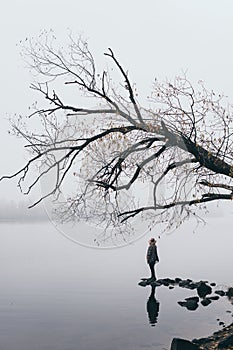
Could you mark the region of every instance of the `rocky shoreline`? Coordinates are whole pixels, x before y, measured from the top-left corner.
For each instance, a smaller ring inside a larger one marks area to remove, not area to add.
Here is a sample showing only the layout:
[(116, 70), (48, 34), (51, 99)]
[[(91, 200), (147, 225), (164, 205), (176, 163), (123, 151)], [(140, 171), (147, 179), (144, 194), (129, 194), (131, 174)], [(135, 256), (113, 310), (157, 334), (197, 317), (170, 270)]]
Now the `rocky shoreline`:
[(215, 332), (210, 336), (205, 338), (195, 339), (192, 340), (192, 343), (198, 346), (198, 349), (208, 350), (223, 349), (233, 349), (233, 323), (231, 323), (231, 324), (220, 330)]
[(190, 279), (186, 279), (184, 280), (180, 278), (176, 277), (175, 279), (168, 278), (158, 279), (158, 280), (150, 278), (151, 279), (143, 278), (138, 284), (143, 287), (150, 285), (155, 288), (157, 287), (164, 286), (169, 287), (167, 288), (172, 289), (176, 286), (187, 289), (197, 291), (195, 296), (186, 298), (182, 301), (178, 301), (179, 305), (186, 308), (191, 311), (197, 310), (199, 303), (203, 306), (207, 306), (211, 303), (218, 300), (222, 297), (227, 296), (230, 302), (233, 303), (233, 287), (229, 287), (227, 290), (217, 289), (216, 287), (216, 283), (210, 283), (207, 281), (200, 281), (196, 282)]
[[(176, 286), (196, 291), (196, 295), (177, 302), (182, 307), (184, 307), (188, 310), (193, 311), (197, 309), (200, 304), (205, 307), (211, 303), (218, 300), (222, 297), (227, 297), (233, 305), (233, 287), (228, 287), (227, 291), (216, 287), (216, 283), (210, 283), (207, 281), (200, 281), (196, 282), (190, 279), (182, 279), (178, 277), (174, 279), (169, 278), (157, 279), (159, 280), (153, 279), (142, 278), (138, 284), (143, 287), (149, 285), (154, 288), (162, 286), (172, 289)], [(205, 338), (195, 339), (191, 341), (183, 339), (173, 338), (170, 350), (204, 350), (227, 349), (233, 349), (233, 323), (227, 326), (222, 321), (218, 320), (223, 329), (215, 332), (212, 335)], [(233, 318), (233, 312), (229, 310), (228, 312), (232, 314)]]
[(170, 350), (212, 350), (223, 349), (228, 350), (233, 349), (233, 323), (223, 329), (213, 333), (212, 335), (205, 338), (195, 339), (191, 341), (185, 339), (175, 338), (172, 341), (171, 345)]

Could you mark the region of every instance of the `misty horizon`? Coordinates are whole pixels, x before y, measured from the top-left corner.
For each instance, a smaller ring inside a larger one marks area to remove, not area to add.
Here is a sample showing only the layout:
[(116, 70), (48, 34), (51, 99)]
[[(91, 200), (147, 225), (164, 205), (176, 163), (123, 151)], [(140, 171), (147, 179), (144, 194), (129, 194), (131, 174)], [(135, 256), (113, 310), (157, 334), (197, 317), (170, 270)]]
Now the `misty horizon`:
[(48, 216), (42, 204), (32, 208), (29, 208), (30, 204), (32, 204), (28, 201), (22, 201), (24, 200), (18, 201), (4, 199), (1, 199), (0, 206), (0, 222), (23, 221), (46, 221), (48, 220)]

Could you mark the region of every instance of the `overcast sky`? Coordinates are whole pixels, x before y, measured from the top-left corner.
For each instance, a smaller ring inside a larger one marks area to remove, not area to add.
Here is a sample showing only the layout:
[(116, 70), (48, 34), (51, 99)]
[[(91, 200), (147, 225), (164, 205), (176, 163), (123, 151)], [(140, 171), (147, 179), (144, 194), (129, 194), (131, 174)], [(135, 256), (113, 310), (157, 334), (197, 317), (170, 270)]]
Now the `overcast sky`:
[[(1, 86), (0, 112), (1, 120), (0, 140), (1, 164), (1, 174), (12, 172), (18, 169), (24, 162), (25, 156), (22, 151), (21, 143), (8, 135), (6, 118), (16, 113), (25, 114), (28, 106), (32, 103), (34, 96), (29, 89), (30, 77), (19, 56), (20, 51), (16, 44), (28, 37), (38, 35), (41, 29), (54, 29), (58, 39), (64, 40), (65, 34), (69, 27), (74, 34), (82, 34), (89, 39), (90, 47), (100, 62), (106, 60), (102, 54), (109, 46), (113, 49), (125, 68), (129, 69), (130, 79), (136, 83), (143, 96), (149, 91), (155, 77), (162, 79), (171, 78), (185, 70), (190, 80), (196, 82), (200, 79), (204, 80), (208, 87), (220, 92), (226, 92), (233, 103), (233, 0), (178, 0), (114, 1), (108, 0), (90, 1), (68, 0), (64, 1), (44, 0), (9, 0), (1, 5), (0, 35), (1, 43), (0, 68)], [(4, 182), (0, 187), (0, 198), (20, 198), (19, 193), (13, 182)]]

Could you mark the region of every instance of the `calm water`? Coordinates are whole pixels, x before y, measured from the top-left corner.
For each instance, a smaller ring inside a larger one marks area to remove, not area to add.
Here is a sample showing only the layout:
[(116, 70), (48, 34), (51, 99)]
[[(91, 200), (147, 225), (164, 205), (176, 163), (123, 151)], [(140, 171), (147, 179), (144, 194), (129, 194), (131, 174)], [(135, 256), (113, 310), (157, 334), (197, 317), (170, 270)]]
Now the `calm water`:
[[(148, 237), (143, 238), (131, 245), (120, 249), (102, 250), (86, 248), (72, 242), (57, 232), (52, 224), (1, 224), (0, 241), (0, 275), (1, 281), (0, 304), (0, 350), (106, 350), (169, 349), (173, 337), (191, 338), (206, 336), (219, 329), (216, 317), (227, 323), (232, 322), (232, 316), (226, 310), (233, 310), (230, 302), (224, 297), (206, 307), (201, 306), (195, 311), (188, 311), (178, 305), (177, 301), (195, 295), (195, 291), (178, 288), (171, 290), (165, 287), (157, 288), (155, 295), (159, 311), (155, 327), (150, 326), (147, 310), (147, 303), (151, 290), (150, 285), (144, 288), (137, 285), (140, 279), (149, 275), (145, 259)], [(232, 285), (232, 267), (233, 263), (232, 248), (233, 239), (231, 225), (231, 217), (226, 218), (212, 218), (207, 226), (199, 229), (196, 233), (190, 232), (188, 224), (172, 235), (163, 235), (158, 244), (160, 263), (157, 268), (158, 277), (178, 277), (215, 282), (221, 287)]]

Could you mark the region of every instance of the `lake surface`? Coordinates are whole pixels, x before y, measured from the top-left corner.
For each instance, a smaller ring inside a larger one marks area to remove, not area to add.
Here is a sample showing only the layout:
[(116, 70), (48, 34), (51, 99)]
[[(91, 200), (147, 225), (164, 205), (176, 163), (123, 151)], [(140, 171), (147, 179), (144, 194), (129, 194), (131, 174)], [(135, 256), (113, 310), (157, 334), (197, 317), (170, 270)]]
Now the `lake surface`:
[[(0, 304), (0, 350), (125, 350), (152, 349), (156, 350), (169, 349), (173, 337), (180, 337), (190, 339), (207, 336), (220, 328), (216, 319), (218, 318), (228, 324), (232, 322), (232, 305), (227, 298), (223, 297), (206, 307), (201, 306), (195, 311), (189, 311), (178, 305), (177, 301), (196, 294), (196, 291), (175, 287), (172, 291), (163, 286), (156, 288), (155, 295), (158, 308), (157, 322), (153, 328), (150, 324), (147, 309), (147, 303), (151, 290), (150, 285), (144, 288), (137, 285), (141, 278), (149, 276), (149, 270), (144, 260), (149, 236), (144, 237), (134, 243), (122, 248), (101, 250), (83, 247), (70, 241), (57, 231), (51, 223), (23, 224), (0, 224), (0, 275), (1, 281)], [(199, 228), (194, 234), (187, 224), (172, 234), (162, 236), (158, 243), (160, 262), (157, 268), (157, 278), (171, 277), (189, 278), (197, 281), (202, 279), (217, 283), (218, 287), (225, 289), (233, 284), (232, 276), (233, 256), (232, 252), (233, 236), (231, 225), (232, 219), (228, 217), (210, 218), (207, 226)]]

